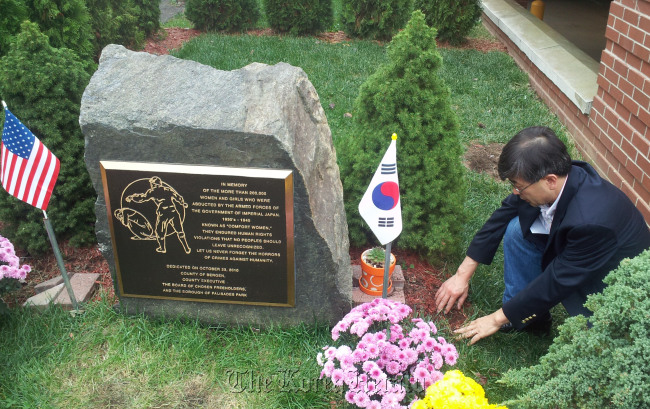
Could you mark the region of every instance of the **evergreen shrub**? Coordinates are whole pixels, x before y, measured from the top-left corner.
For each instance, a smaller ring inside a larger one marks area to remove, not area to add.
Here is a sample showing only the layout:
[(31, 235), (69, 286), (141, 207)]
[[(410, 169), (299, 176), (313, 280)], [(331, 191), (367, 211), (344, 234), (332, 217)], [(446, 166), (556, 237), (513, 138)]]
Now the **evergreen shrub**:
[(403, 221), (403, 230), (397, 241), (399, 247), (417, 250), (434, 259), (455, 254), (459, 249), (463, 222), (466, 189), (464, 179), (465, 171), (461, 161), (462, 147), (459, 138), (459, 124), (450, 102), (450, 91), (438, 73), (442, 66), (442, 60), (435, 43), (436, 31), (426, 25), (422, 11), (415, 11), (406, 28), (395, 36), (387, 48), (388, 62), (382, 66), (362, 85), (354, 106), (355, 128), (347, 149), (339, 153), (349, 231), (352, 244), (361, 246), (374, 237), (359, 215), (358, 205), (389, 143), (392, 133), (397, 133), (397, 160)]
[(438, 39), (442, 41), (447, 41), (453, 45), (457, 45), (465, 41), (466, 37), (472, 29), (479, 21), (482, 11), (480, 0), (415, 0), (414, 8), (422, 10), (426, 17), (426, 21), (428, 25), (437, 29), (438, 33)]
[(341, 21), (347, 34), (354, 37), (382, 40), (389, 40), (398, 30), (402, 29), (408, 20), (413, 7), (413, 0), (342, 0)]
[(142, 47), (147, 37), (156, 32), (160, 27), (160, 13), (159, 2), (154, 0), (85, 0), (91, 15), (93, 32), (95, 33), (95, 56), (99, 54), (104, 47), (109, 44), (120, 44), (132, 48), (137, 49)]
[(2, 11), (0, 14), (0, 58), (9, 51), (9, 47), (15, 36), (20, 30), (20, 25), (27, 17), (27, 8), (21, 0), (0, 0), (0, 10)]
[(281, 32), (288, 32), (294, 35), (315, 34), (323, 31), (330, 27), (333, 21), (332, 6), (332, 0), (264, 0), (264, 7), (270, 26), (274, 29)]
[(194, 25), (198, 30), (213, 31), (242, 31), (255, 26), (260, 16), (260, 12), (258, 4), (256, 0), (187, 0), (185, 7), (185, 15)]
[(594, 315), (588, 319), (593, 328), (588, 328), (587, 319), (582, 316), (570, 317), (559, 328), (559, 335), (537, 365), (517, 370), (509, 371), (501, 381), (516, 388), (520, 393), (513, 403), (523, 408), (561, 408), (650, 408), (650, 311), (650, 248), (635, 258), (623, 260), (617, 269), (610, 273), (605, 280), (608, 285), (602, 293), (589, 296), (585, 305)]
[(68, 48), (75, 52), (82, 60), (92, 61), (94, 51), (91, 18), (84, 0), (25, 0), (29, 15), (29, 20), (38, 24), (41, 32), (49, 37), (49, 44), (55, 48)]
[[(58, 238), (70, 238), (72, 244), (80, 245), (94, 242), (94, 204), (96, 196), (84, 163), (84, 139), (78, 122), (81, 96), (90, 79), (86, 66), (72, 50), (65, 48), (54, 48), (49, 45), (47, 36), (40, 32), (36, 23), (24, 22), (19, 33), (8, 54), (0, 59), (0, 98), (6, 101), (12, 112), (61, 160), (60, 172), (47, 211)], [(43, 212), (17, 199), (2, 191), (0, 195), (0, 219), (5, 223), (3, 234), (9, 237), (15, 245), (32, 253), (42, 252), (50, 248), (43, 222)]]
[(160, 0), (132, 0), (136, 10), (137, 24), (139, 29), (143, 31), (146, 37), (147, 37), (157, 32), (160, 28)]

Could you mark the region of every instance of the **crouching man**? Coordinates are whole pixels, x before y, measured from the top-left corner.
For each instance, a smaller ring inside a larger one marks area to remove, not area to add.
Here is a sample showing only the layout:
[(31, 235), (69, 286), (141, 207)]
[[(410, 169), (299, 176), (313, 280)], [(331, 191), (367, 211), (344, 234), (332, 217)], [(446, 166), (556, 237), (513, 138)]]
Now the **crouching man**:
[(491, 314), (477, 319), (456, 331), (461, 337), (470, 339), (472, 344), (499, 331), (534, 329), (549, 332), (551, 321), (549, 310), (560, 301), (571, 316), (582, 314), (589, 317), (590, 313), (583, 305), (588, 295), (601, 291), (604, 287), (603, 278), (625, 258), (635, 257), (650, 246), (650, 231), (641, 214), (624, 193), (599, 176), (588, 163), (572, 160), (564, 144), (551, 129), (544, 127), (531, 127), (521, 131), (506, 144), (499, 159), (498, 170), (500, 178), (511, 183), (512, 191), (474, 237), (457, 272), (441, 285), (435, 296), (436, 310), (448, 313), (455, 304), (459, 309), (468, 296), (469, 282), (479, 263), (490, 264), (503, 239), (505, 289), (502, 308)]

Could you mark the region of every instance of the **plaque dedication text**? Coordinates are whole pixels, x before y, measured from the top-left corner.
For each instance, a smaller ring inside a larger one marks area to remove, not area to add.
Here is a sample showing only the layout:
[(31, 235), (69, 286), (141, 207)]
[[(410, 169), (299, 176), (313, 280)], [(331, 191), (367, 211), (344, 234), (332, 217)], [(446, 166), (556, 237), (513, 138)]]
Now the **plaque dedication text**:
[(210, 166), (109, 161), (101, 161), (100, 165), (113, 247), (120, 296), (293, 307), (295, 303), (295, 284), (293, 226), (293, 179), (291, 170), (222, 167)]

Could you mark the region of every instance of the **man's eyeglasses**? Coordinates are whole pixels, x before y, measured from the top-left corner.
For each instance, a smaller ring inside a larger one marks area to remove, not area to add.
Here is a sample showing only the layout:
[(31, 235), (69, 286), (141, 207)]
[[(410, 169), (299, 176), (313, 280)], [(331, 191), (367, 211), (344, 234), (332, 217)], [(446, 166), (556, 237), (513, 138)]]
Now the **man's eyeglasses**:
[(519, 195), (529, 187), (536, 183), (538, 182), (536, 181), (529, 184), (523, 188), (519, 189), (521, 188), (516, 187), (516, 182), (512, 181), (513, 180), (508, 180), (508, 181), (511, 185), (513, 190), (515, 190)]

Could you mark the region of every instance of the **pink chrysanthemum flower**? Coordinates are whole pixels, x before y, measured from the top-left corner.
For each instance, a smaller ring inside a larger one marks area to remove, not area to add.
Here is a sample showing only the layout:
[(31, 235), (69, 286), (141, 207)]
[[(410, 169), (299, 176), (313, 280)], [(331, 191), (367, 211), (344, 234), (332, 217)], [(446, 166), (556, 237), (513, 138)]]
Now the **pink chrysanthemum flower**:
[(434, 334), (438, 333), (437, 332), (437, 328), (433, 322), (431, 322), (429, 323), (431, 330), (431, 332)]
[(368, 395), (363, 392), (359, 392), (355, 395), (354, 400), (354, 402), (358, 407), (363, 408), (367, 407), (370, 401)]
[(380, 401), (373, 400), (372, 399), (366, 407), (368, 409), (382, 409)]
[(362, 368), (364, 372), (369, 373), (369, 372), (377, 367), (377, 363), (373, 361), (367, 361), (362, 364)]
[(399, 373), (400, 371), (400, 365), (398, 362), (394, 361), (389, 361), (386, 365), (386, 372), (391, 375), (395, 375)]
[(373, 359), (377, 357), (379, 354), (379, 349), (377, 345), (377, 344), (372, 343), (367, 345), (366, 351), (368, 354), (369, 358)]
[(433, 338), (427, 338), (423, 340), (422, 344), (424, 351), (430, 352), (433, 351), (437, 343), (436, 342)]
[(345, 375), (344, 371), (338, 368), (332, 371), (331, 377), (332, 381), (335, 386), (339, 386), (343, 385), (345, 377)]
[(455, 365), (455, 364), (457, 361), (457, 357), (458, 357), (456, 353), (450, 353), (445, 355), (445, 362), (449, 365)]
[(330, 361), (329, 361), (324, 364), (322, 373), (326, 376), (330, 378), (335, 368), (335, 366), (334, 362)]
[(382, 370), (378, 367), (375, 367), (368, 371), (369, 376), (375, 379), (380, 379), (384, 374)]
[(356, 393), (352, 391), (347, 391), (345, 394), (345, 398), (348, 403), (353, 404), (356, 402), (354, 400)]
[(443, 363), (443, 358), (441, 354), (437, 352), (435, 352), (430, 356), (431, 362), (436, 370), (438, 370), (442, 367)]

